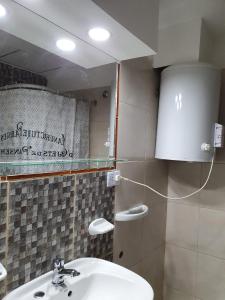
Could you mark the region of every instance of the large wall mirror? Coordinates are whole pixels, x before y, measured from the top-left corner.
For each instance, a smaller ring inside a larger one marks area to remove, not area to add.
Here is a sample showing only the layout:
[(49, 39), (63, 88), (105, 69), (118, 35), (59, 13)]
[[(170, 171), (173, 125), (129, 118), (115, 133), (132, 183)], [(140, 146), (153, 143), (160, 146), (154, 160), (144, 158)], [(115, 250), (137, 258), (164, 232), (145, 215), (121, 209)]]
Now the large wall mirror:
[[(115, 156), (115, 137), (118, 76), (118, 66), (115, 59), (96, 47), (78, 38), (57, 25), (46, 17), (40, 16), (38, 12), (23, 4), (33, 4), (38, 1), (2, 1), (6, 10), (5, 18), (0, 18), (0, 176), (9, 176), (58, 172), (68, 172), (76, 170), (107, 168), (114, 166)], [(60, 49), (60, 40), (63, 47), (70, 47), (75, 49)], [(74, 44), (65, 43), (72, 40)]]

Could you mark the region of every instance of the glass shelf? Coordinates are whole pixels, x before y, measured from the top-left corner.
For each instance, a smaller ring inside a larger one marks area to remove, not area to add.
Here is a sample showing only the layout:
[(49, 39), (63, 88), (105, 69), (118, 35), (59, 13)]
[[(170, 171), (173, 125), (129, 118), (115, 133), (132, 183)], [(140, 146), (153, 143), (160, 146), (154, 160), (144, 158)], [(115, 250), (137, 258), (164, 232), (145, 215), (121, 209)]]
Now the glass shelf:
[(41, 160), (37, 161), (28, 161), (20, 160), (14, 161), (0, 162), (0, 176), (26, 175), (33, 174), (60, 172), (72, 171), (97, 169), (108, 168), (113, 168), (116, 161), (117, 162), (123, 162), (126, 160), (120, 159), (117, 160), (113, 158), (97, 158), (93, 159), (87, 159), (65, 160), (59, 160), (55, 161), (51, 160), (45, 161)]

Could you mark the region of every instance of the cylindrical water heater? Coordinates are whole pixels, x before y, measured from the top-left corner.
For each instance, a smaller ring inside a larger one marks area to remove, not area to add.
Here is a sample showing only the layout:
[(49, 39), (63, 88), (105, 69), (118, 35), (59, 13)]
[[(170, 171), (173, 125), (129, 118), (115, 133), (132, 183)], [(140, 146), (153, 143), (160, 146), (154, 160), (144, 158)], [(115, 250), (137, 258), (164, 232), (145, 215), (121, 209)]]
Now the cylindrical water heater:
[(189, 64), (183, 65), (170, 66), (162, 72), (157, 132), (156, 149), (155, 157), (159, 159), (186, 161), (192, 161), (207, 162), (212, 159), (212, 152), (208, 151), (203, 151), (201, 148), (203, 144), (209, 144), (213, 146), (213, 137), (214, 125), (218, 119), (219, 104), (220, 84), (220, 70), (210, 65), (204, 64)]

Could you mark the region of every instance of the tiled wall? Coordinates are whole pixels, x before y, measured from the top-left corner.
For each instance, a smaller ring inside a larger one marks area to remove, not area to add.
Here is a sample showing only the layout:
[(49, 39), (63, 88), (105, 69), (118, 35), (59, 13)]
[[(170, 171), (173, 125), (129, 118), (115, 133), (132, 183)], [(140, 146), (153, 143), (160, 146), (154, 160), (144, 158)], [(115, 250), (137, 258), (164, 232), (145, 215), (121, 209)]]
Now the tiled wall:
[[(108, 157), (109, 150), (104, 144), (108, 139), (108, 130), (110, 126), (110, 113), (111, 91), (111, 87), (106, 85), (105, 87), (93, 88), (91, 89), (79, 90), (72, 92), (70, 90), (69, 94), (74, 96), (77, 100), (88, 100), (90, 103), (90, 157), (95, 158), (104, 157)], [(102, 96), (106, 93), (104, 92), (108, 92), (108, 96)]]
[(38, 85), (47, 86), (47, 79), (44, 77), (40, 75), (27, 71), (17, 68), (7, 64), (1, 63), (0, 64), (0, 86), (2, 86), (19, 83), (35, 84)]
[[(165, 268), (165, 300), (220, 300), (225, 299), (225, 150), (218, 150), (216, 161), (209, 183), (200, 193), (190, 198), (183, 200), (169, 200), (167, 214), (166, 245)], [(171, 196), (178, 196), (187, 194), (199, 188), (206, 178), (209, 168), (209, 164), (203, 163), (193, 163), (169, 162), (169, 169), (168, 189)], [(225, 125), (225, 72), (223, 72), (222, 93), (220, 115), (220, 122)]]
[(96, 236), (90, 237), (88, 234), (88, 225), (96, 218), (103, 217), (112, 222), (114, 218), (114, 188), (106, 188), (106, 172), (98, 172), (71, 176), (52, 177), (41, 179), (1, 183), (0, 198), (0, 259), (6, 267), (8, 272), (7, 279), (0, 286), (0, 300), (4, 294), (50, 270), (51, 270), (52, 259), (57, 256), (64, 257), (66, 262), (79, 257), (90, 256), (112, 259), (113, 241), (113, 234), (109, 233), (101, 236)]
[[(125, 62), (121, 64), (120, 81), (119, 129), (118, 142), (118, 154), (120, 158), (126, 158), (130, 161), (126, 163), (119, 163), (118, 167), (121, 171), (123, 176), (148, 184), (165, 193), (167, 192), (167, 164), (154, 159), (155, 136), (156, 128), (158, 100), (157, 93), (157, 77), (150, 65), (147, 68), (148, 61), (138, 59)], [(136, 205), (144, 203), (149, 207), (150, 211), (149, 215), (143, 219), (130, 222), (116, 222), (114, 241), (114, 261), (133, 270), (138, 273), (149, 281), (153, 288), (155, 293), (155, 300), (162, 300), (163, 282), (165, 234), (166, 218), (166, 201), (143, 188), (127, 182), (123, 182), (116, 189), (116, 211), (124, 210)]]

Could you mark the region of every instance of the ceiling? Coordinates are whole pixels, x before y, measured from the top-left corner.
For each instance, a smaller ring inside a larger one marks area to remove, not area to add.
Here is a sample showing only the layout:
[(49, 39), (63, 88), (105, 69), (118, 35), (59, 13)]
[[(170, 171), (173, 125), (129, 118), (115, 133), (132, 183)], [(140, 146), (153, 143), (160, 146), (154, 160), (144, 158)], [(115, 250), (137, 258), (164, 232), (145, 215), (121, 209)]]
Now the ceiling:
[(189, 21), (195, 18), (203, 18), (208, 28), (212, 35), (216, 37), (225, 34), (225, 0), (160, 0), (159, 19), (159, 28), (164, 28), (178, 23), (185, 22)]
[(110, 85), (116, 77), (116, 70), (115, 63), (88, 69), (84, 68), (56, 55), (7, 33), (1, 30), (0, 31), (0, 62), (12, 65), (19, 68), (39, 74), (47, 78), (49, 87), (56, 90), (64, 91), (82, 89), (91, 88)]
[[(15, 36), (47, 51), (62, 57), (85, 68), (90, 68), (114, 62), (116, 59), (104, 53), (98, 49), (75, 37), (70, 33), (52, 23), (11, 0), (1, 0), (1, 4), (6, 8), (7, 12), (6, 16), (0, 19), (0, 29), (9, 33)], [(77, 46), (76, 51), (68, 52), (63, 52), (56, 47), (56, 41), (62, 38), (66, 38), (74, 40)], [(35, 0), (30, 2), (36, 2)]]
[(70, 67), (74, 66), (74, 64), (62, 58), (44, 50), (16, 37), (5, 32), (0, 29), (0, 61), (32, 72), (41, 74), (47, 71), (55, 70), (61, 67)]
[[(89, 69), (104, 65), (130, 57), (136, 57), (137, 53), (142, 56), (148, 56), (152, 53), (150, 49), (102, 10), (92, 0), (31, 0), (1, 0), (1, 3), (7, 7), (8, 14), (6, 19), (0, 19), (0, 41), (0, 61), (14, 65), (43, 75), (48, 77), (53, 86), (56, 81), (57, 85), (70, 87), (72, 83), (70, 79), (71, 76), (78, 79), (78, 74), (84, 74), (86, 68)], [(182, 22), (187, 22), (195, 18), (203, 18), (207, 24), (207, 27), (214, 36), (219, 36), (225, 34), (225, 0), (160, 0), (159, 21), (159, 28), (164, 28)], [(95, 43), (89, 40), (87, 34), (88, 28), (97, 25), (102, 25), (113, 30), (112, 37), (109, 43), (99, 45), (97, 50)], [(55, 39), (63, 36), (67, 36), (75, 39), (78, 46), (74, 54), (63, 55), (55, 48)], [(81, 39), (75, 35), (79, 32)]]
[[(119, 23), (115, 20), (96, 4), (90, 0), (37, 0), (1, 0), (1, 4), (6, 8), (7, 12), (6, 16), (0, 19), (0, 29), (41, 48), (64, 58), (85, 68), (91, 68), (126, 59), (151, 55), (155, 52), (147, 45)], [(103, 27), (107, 29), (111, 32), (111, 37), (107, 42), (101, 43), (92, 41), (88, 35), (89, 29), (94, 27)], [(76, 50), (71, 52), (63, 52), (56, 47), (56, 41), (62, 38), (68, 38), (72, 40), (76, 43)]]

